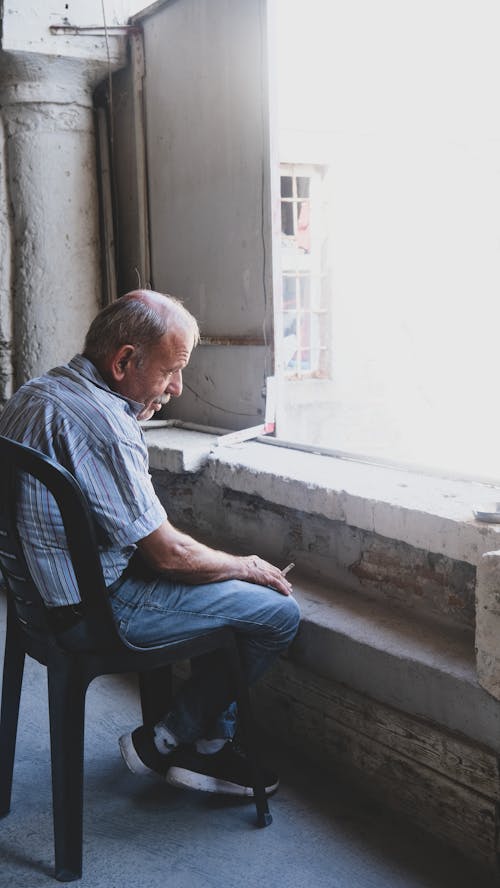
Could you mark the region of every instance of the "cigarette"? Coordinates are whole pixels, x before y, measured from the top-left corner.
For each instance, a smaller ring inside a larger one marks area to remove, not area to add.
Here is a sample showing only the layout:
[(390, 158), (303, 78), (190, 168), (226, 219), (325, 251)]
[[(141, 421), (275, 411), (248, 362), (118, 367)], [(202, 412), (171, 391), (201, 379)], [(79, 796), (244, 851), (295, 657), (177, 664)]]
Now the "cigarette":
[(282, 571), (282, 575), (285, 576), (289, 572), (295, 567), (295, 563), (291, 562), (293, 563), (288, 564)]

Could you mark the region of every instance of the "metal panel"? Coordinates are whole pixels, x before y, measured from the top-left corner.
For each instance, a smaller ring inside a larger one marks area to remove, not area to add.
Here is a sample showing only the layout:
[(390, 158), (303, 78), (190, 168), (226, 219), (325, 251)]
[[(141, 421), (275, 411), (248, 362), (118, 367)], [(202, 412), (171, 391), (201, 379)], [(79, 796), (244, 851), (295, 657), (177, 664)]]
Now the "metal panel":
[(265, 44), (265, 3), (245, 0), (184, 0), (166, 5), (144, 21), (146, 69), (146, 110), (153, 278), (156, 288), (169, 290), (186, 301), (208, 335), (261, 334), (265, 315), (265, 303), (270, 284), (269, 242), (270, 224), (269, 197), (269, 157), (264, 60)]
[[(267, 107), (267, 0), (178, 0), (155, 7), (140, 19), (144, 30), (146, 135), (149, 193), (152, 286), (181, 298), (199, 320), (203, 336), (218, 342), (230, 339), (227, 349), (208, 346), (198, 349), (190, 375), (194, 389), (205, 388), (205, 376), (213, 376), (214, 361), (223, 360), (224, 373), (214, 372), (223, 387), (212, 400), (226, 403), (233, 419), (227, 424), (230, 429), (258, 421), (263, 409), (262, 391), (265, 375), (272, 372), (272, 279), (269, 127)], [(190, 418), (221, 424), (220, 412), (210, 415), (199, 400), (185, 397), (179, 407), (183, 415), (189, 406)], [(244, 396), (237, 389), (236, 380), (247, 379)]]

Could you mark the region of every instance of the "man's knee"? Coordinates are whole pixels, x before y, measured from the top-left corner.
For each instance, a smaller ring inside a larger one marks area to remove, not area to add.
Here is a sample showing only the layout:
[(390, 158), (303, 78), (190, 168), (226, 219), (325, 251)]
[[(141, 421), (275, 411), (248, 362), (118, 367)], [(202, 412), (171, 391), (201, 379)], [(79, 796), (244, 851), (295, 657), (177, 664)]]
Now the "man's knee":
[(282, 625), (281, 630), (283, 634), (287, 639), (286, 643), (288, 644), (292, 641), (296, 634), (300, 623), (300, 610), (298, 604), (293, 596), (283, 596), (281, 607)]

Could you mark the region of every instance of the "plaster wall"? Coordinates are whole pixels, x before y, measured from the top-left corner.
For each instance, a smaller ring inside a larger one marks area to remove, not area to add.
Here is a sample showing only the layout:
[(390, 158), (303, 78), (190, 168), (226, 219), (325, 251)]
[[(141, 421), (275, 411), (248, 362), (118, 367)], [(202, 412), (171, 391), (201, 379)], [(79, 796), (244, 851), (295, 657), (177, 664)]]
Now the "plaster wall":
[(2, 53), (0, 60), (0, 97), (5, 138), (4, 147), (6, 213), (8, 208), (8, 235), (12, 273), (13, 369), (16, 385), (47, 370), (56, 363), (66, 360), (81, 348), (84, 331), (98, 307), (100, 298), (99, 239), (95, 177), (95, 151), (91, 92), (86, 71), (79, 61)]
[(67, 58), (91, 58), (104, 62), (110, 61), (112, 65), (125, 62), (125, 47), (122, 39), (110, 33), (93, 35), (73, 33), (52, 33), (49, 27), (68, 25), (77, 28), (98, 27), (124, 25), (131, 13), (137, 11), (141, 4), (128, 0), (98, 0), (55, 0), (51, 3), (43, 2), (35, 4), (29, 0), (16, 0), (5, 5), (2, 24), (2, 47), (4, 51), (27, 52), (51, 56), (63, 56)]
[[(0, 294), (0, 401), (8, 398), (13, 389), (30, 377), (37, 376), (81, 350), (85, 331), (101, 303), (101, 256), (96, 168), (93, 88), (111, 69), (126, 62), (126, 44), (124, 34), (95, 37), (51, 34), (50, 25), (70, 23), (76, 27), (102, 23), (101, 3), (30, 4), (22, 1), (3, 6), (0, 64), (1, 147), (0, 170), (0, 213), (3, 222), (0, 243), (3, 273)], [(107, 4), (107, 24), (125, 20), (125, 3)]]

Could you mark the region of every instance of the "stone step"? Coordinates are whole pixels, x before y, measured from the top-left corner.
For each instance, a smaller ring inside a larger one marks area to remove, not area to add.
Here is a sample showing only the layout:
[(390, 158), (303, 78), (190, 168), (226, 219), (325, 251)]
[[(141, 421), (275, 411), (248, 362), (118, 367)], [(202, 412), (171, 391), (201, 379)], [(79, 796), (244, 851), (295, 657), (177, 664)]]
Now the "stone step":
[(426, 719), (448, 730), (457, 732), (500, 753), (500, 703), (479, 686), (476, 674), (473, 635), (470, 631), (419, 618), (414, 612), (409, 613), (396, 606), (336, 588), (329, 588), (299, 576), (294, 576), (294, 591), (303, 613), (299, 633), (289, 652), (289, 658), (298, 665), (321, 677), (345, 684), (358, 692), (411, 715)]

